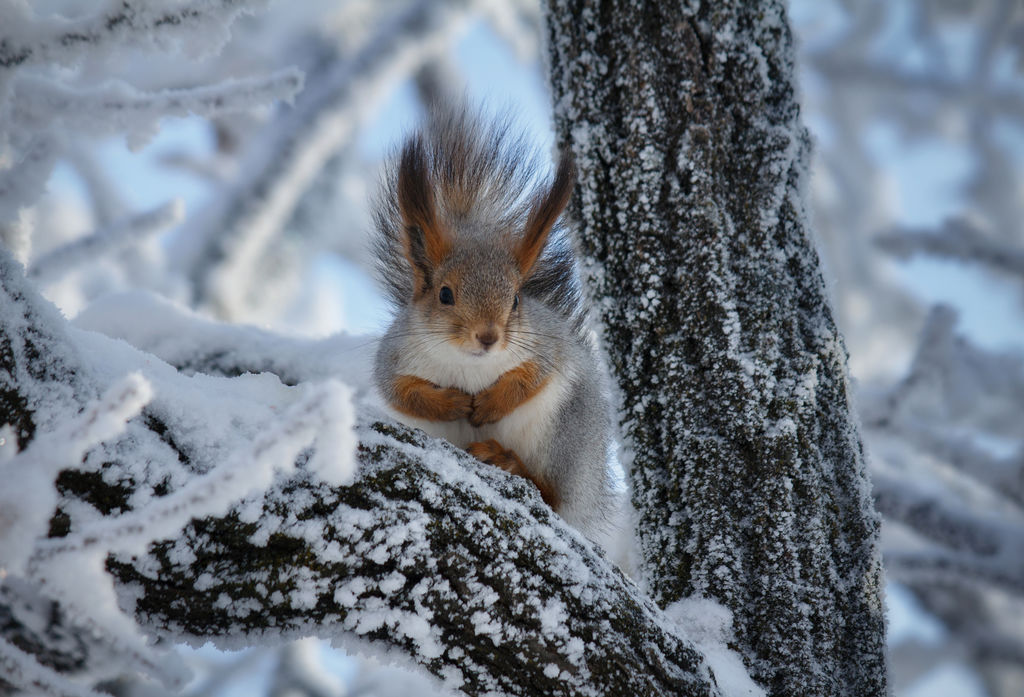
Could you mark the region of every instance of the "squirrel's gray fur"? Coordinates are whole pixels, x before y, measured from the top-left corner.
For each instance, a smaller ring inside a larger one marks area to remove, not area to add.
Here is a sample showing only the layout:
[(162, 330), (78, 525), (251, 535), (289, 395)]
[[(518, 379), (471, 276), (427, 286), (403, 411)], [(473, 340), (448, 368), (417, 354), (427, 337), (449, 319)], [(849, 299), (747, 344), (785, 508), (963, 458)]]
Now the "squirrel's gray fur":
[[(539, 174), (541, 160), (511, 129), (508, 119), (484, 121), (461, 107), (432, 114), (423, 130), (411, 136), (387, 165), (375, 204), (376, 235), (374, 245), (378, 273), (396, 313), (377, 351), (374, 379), (389, 404), (394, 404), (396, 377), (410, 375), (476, 396), (507, 371), (533, 360), (548, 377), (542, 390), (497, 422), (473, 427), (466, 418), (435, 422), (398, 413), (398, 419), (462, 446), (493, 438), (519, 455), (527, 469), (550, 482), (558, 491), (558, 512), (568, 521), (591, 536), (601, 533), (618, 508), (609, 464), (612, 432), (608, 390), (594, 343), (584, 324), (585, 313), (568, 229), (559, 208), (542, 253), (525, 273), (518, 273), (514, 245), (523, 243), (524, 229), (558, 183), (545, 182)], [(443, 259), (425, 270), (412, 261), (423, 248), (422, 232), (402, 214), (402, 169), (416, 171), (437, 223), (450, 245)], [(504, 347), (470, 354), (460, 349), (465, 323), (483, 316), (499, 317), (506, 340)], [(443, 278), (457, 278), (456, 300), (449, 308), (438, 305), (437, 294)], [(565, 153), (558, 174), (573, 163)], [(570, 169), (566, 195), (570, 192), (575, 169)]]

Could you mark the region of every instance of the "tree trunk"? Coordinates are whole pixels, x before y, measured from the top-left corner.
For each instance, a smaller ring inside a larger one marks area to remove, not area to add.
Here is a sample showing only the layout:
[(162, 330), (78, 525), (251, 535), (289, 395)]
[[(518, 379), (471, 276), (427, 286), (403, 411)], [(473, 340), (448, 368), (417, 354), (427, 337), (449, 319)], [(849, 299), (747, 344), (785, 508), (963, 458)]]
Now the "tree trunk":
[(621, 397), (622, 433), (632, 457), (630, 471), (644, 579), (655, 599), (664, 606), (692, 594), (710, 595), (733, 610), (739, 642), (751, 673), (775, 695), (884, 695), (886, 690), (879, 519), (872, 507), (861, 442), (850, 403), (845, 351), (832, 317), (804, 209), (809, 143), (796, 100), (792, 38), (781, 0), (722, 0), (684, 3), (549, 0), (548, 23), (558, 142), (572, 142), (581, 175), (573, 210), (580, 222), (586, 273)]

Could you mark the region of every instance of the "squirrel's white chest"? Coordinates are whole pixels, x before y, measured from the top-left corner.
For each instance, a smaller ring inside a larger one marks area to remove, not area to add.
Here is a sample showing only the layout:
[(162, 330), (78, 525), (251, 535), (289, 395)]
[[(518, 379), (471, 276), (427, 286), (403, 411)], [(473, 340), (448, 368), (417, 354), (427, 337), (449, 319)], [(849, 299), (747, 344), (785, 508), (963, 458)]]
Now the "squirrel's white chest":
[[(565, 375), (555, 371), (542, 389), (499, 421), (476, 428), (465, 419), (449, 422), (430, 421), (395, 413), (397, 419), (437, 437), (443, 437), (462, 449), (474, 442), (495, 439), (507, 449), (513, 450), (528, 467), (539, 473), (546, 467), (546, 451), (559, 411), (568, 396), (570, 382)], [(464, 355), (445, 355), (458, 353), (456, 349), (443, 349), (433, 352), (422, 352), (404, 361), (400, 372), (417, 376), (444, 387), (456, 387), (470, 393), (476, 393), (491, 385), (503, 374), (523, 362), (506, 350), (471, 361)]]
[(503, 374), (523, 362), (507, 350), (496, 351), (479, 356), (469, 355), (452, 346), (447, 341), (427, 350), (405, 352), (401, 360), (399, 373), (417, 376), (443, 387), (456, 387), (472, 394), (480, 391), (492, 384)]

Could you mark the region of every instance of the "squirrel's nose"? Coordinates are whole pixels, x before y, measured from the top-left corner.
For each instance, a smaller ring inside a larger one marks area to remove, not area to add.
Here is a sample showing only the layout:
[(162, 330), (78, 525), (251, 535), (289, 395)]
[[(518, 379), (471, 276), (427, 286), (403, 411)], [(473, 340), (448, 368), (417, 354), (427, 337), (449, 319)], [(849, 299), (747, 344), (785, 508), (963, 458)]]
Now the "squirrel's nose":
[(493, 329), (490, 328), (482, 332), (475, 334), (476, 338), (485, 349), (489, 349), (498, 339), (497, 332)]

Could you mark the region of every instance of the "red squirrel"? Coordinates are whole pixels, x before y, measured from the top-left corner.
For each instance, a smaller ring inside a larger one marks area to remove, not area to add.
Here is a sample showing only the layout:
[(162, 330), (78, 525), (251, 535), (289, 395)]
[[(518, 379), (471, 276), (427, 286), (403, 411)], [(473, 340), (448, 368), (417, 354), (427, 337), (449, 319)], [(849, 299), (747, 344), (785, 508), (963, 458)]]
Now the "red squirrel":
[(539, 159), (504, 122), (484, 123), (464, 110), (453, 110), (430, 119), (427, 127), (409, 137), (386, 169), (375, 206), (377, 268), (396, 312), (375, 356), (375, 381), (397, 419), (462, 447), (477, 458), (532, 481), (550, 506), (577, 528), (592, 534), (610, 517), (615, 497), (609, 461), (611, 422), (608, 389), (593, 341), (585, 326), (580, 284), (563, 214), (573, 190), (576, 172), (572, 155), (562, 152), (552, 181), (541, 181), (537, 173)]

